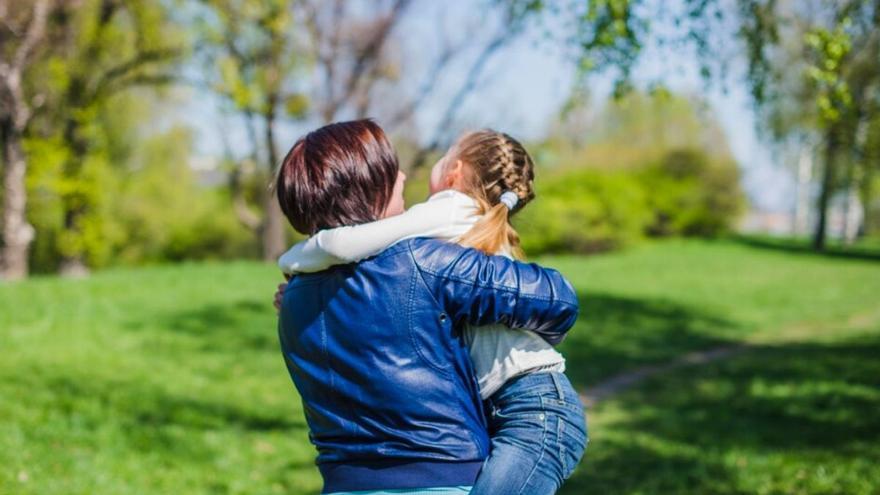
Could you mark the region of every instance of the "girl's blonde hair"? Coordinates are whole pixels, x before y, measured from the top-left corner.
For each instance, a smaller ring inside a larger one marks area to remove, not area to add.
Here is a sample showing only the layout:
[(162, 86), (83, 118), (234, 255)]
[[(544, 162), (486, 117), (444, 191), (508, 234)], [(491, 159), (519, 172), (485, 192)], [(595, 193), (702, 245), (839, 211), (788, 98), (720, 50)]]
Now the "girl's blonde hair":
[[(524, 147), (515, 139), (504, 133), (487, 129), (466, 134), (459, 139), (453, 148), (452, 160), (461, 160), (464, 165), (463, 174), (464, 192), (477, 200), (482, 217), (458, 242), (464, 246), (473, 247), (489, 254), (505, 251), (520, 259), (524, 256), (520, 246), (520, 237), (510, 223), (510, 216), (517, 212), (535, 197), (533, 185), (534, 175), (534, 163)], [(508, 191), (515, 193), (519, 202), (510, 210), (501, 200), (501, 195)]]

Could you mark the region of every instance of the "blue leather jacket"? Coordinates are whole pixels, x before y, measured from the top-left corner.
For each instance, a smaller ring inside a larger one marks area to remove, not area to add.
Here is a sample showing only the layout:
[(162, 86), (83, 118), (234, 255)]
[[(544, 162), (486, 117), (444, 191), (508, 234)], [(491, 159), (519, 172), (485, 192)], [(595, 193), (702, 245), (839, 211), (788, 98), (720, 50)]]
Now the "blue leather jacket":
[(489, 255), (446, 242), (427, 239), (412, 239), (396, 244), (379, 255), (356, 264), (341, 265), (322, 272), (293, 277), (285, 291), (280, 315), (279, 336), (288, 370), (302, 398), (311, 440), (319, 452), (317, 462), (325, 482), (324, 492), (472, 485), (490, 448), (477, 382), (460, 331), (464, 322), (476, 325), (499, 323), (536, 332), (552, 344), (558, 344), (577, 318), (578, 302), (572, 287), (557, 271)]

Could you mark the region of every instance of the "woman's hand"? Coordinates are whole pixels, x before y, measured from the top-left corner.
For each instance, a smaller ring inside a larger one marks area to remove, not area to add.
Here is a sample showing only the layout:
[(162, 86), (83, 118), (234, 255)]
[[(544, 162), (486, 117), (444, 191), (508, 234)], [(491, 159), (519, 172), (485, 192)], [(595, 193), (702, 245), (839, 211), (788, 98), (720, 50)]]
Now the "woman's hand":
[(274, 296), (274, 305), (276, 309), (276, 312), (280, 312), (281, 305), (285, 289), (286, 289), (287, 283), (278, 284), (277, 291)]

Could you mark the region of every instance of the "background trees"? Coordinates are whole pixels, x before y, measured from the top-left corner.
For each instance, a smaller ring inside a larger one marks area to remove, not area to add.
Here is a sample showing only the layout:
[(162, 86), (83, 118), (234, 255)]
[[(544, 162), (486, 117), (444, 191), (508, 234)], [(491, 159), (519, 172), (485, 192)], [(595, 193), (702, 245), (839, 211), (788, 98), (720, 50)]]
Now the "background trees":
[[(197, 21), (200, 27), (197, 46), (205, 58), (203, 69), (207, 78), (203, 83), (222, 96), (230, 111), (240, 114), (245, 124), (251, 147), (250, 160), (260, 166), (259, 180), (267, 185), (275, 173), (280, 158), (275, 136), (278, 120), (285, 117), (300, 118), (305, 111), (307, 102), (295, 87), (295, 76), (306, 69), (306, 58), (300, 55), (301, 41), (299, 26), (295, 25), (292, 3), (284, 0), (262, 1), (234, 1), (219, 0), (202, 2), (206, 8), (196, 13), (204, 18)], [(283, 215), (268, 186), (258, 188), (259, 213), (255, 213), (245, 200), (243, 181), (243, 161), (234, 161), (230, 184), (238, 217), (242, 223), (260, 235), (263, 258), (269, 260), (283, 252), (285, 244)]]
[[(329, 121), (372, 116), (394, 135), (405, 167), (414, 173), (410, 197), (422, 200), (420, 170), (472, 121), (474, 102), (491, 96), (498, 82), (494, 77), (528, 40), (564, 57), (576, 71), (575, 84), (564, 87), (559, 115), (532, 144), (546, 177), (547, 204), (534, 209), (564, 209), (584, 194), (603, 206), (574, 205), (594, 231), (554, 236), (544, 214), (521, 220), (534, 249), (602, 249), (626, 244), (644, 235), (716, 235), (731, 229), (743, 207), (739, 180), (721, 130), (698, 96), (668, 94), (661, 80), (646, 80), (638, 73), (648, 53), (696, 59), (706, 89), (746, 84), (761, 132), (786, 161), (799, 164), (804, 180), (800, 203), (813, 200), (817, 216), (812, 241), (818, 250), (826, 244), (829, 204), (866, 205), (863, 233), (876, 224), (880, 131), (878, 1), (694, 0), (659, 2), (644, 0), (487, 0), (470, 5), (467, 17), (453, 17), (445, 6), (419, 0), (346, 1), (240, 0), (43, 0), (32, 2), (0, 2), (0, 126), (4, 168), (2, 257), (4, 278), (21, 278), (29, 269), (77, 275), (111, 263), (221, 255), (274, 257), (292, 238), (268, 187), (291, 137)], [(195, 98), (218, 107), (224, 138), (215, 144), (220, 163), (191, 168), (199, 136), (178, 124), (175, 116)], [(614, 101), (607, 103), (591, 96), (594, 83), (612, 80)], [(633, 198), (625, 207), (616, 204), (616, 195)], [(565, 181), (590, 184), (573, 188), (566, 194)]]
[(84, 274), (88, 264), (99, 265), (113, 238), (100, 211), (113, 187), (106, 180), (121, 157), (113, 154), (123, 151), (135, 137), (112, 128), (114, 98), (136, 87), (164, 85), (172, 81), (173, 64), (182, 53), (165, 4), (145, 1), (83, 0), (74, 2), (16, 2), (14, 7), (4, 4), (3, 9), (10, 19), (20, 19), (21, 27), (5, 24), (8, 39), (18, 43), (18, 50), (3, 50), (10, 59), (6, 90), (10, 119), (3, 139), (8, 152), (5, 187), (6, 208), (4, 261), (10, 277), (23, 276), (28, 268), (27, 252), (31, 237), (24, 217), (26, 148), (33, 148), (32, 153), (59, 162), (50, 188), (59, 201), (62, 225), (53, 242), (60, 257), (60, 272), (70, 274)]

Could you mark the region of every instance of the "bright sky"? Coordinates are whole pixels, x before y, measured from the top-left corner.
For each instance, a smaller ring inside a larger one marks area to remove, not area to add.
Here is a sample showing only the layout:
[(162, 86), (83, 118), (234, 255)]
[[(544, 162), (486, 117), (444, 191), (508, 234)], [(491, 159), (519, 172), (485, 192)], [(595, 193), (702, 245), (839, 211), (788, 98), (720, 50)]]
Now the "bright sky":
[[(487, 126), (499, 129), (528, 140), (541, 138), (558, 114), (559, 107), (569, 94), (574, 74), (572, 61), (525, 37), (499, 53), (487, 69), (487, 77), (480, 84), (485, 89), (476, 91), (464, 103), (459, 114), (459, 123), (469, 128)], [(744, 186), (755, 208), (770, 211), (791, 211), (794, 192), (792, 174), (785, 166), (774, 164), (769, 150), (756, 135), (754, 119), (745, 85), (734, 79), (729, 82), (727, 94), (714, 87), (705, 96), (726, 133), (731, 149), (743, 172)], [(197, 130), (197, 152), (206, 163), (222, 154), (221, 143), (226, 142), (234, 149), (249, 149), (243, 131), (231, 121), (225, 122), (218, 110), (218, 101), (208, 93), (193, 91), (187, 95), (188, 101), (178, 112), (178, 118)], [(690, 93), (702, 92), (704, 88), (695, 59), (686, 55), (673, 57), (654, 46), (648, 46), (633, 73), (637, 84), (643, 85), (659, 81), (675, 92)], [(447, 22), (461, 22), (465, 30), (478, 21), (470, 17), (472, 10), (464, 0), (432, 4), (439, 7), (417, 11), (399, 30), (406, 39), (418, 40), (427, 23), (438, 22), (438, 9), (446, 9)], [(420, 113), (418, 121), (423, 124), (439, 118), (444, 93), (449, 94), (453, 86), (439, 88), (437, 101), (427, 103)], [(284, 150), (309, 128), (301, 125), (283, 125), (279, 130), (279, 147)], [(596, 102), (604, 101), (611, 89), (611, 77), (602, 76), (591, 81), (592, 100)]]

